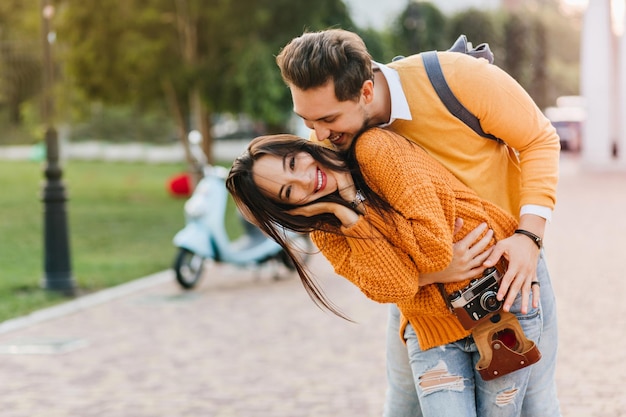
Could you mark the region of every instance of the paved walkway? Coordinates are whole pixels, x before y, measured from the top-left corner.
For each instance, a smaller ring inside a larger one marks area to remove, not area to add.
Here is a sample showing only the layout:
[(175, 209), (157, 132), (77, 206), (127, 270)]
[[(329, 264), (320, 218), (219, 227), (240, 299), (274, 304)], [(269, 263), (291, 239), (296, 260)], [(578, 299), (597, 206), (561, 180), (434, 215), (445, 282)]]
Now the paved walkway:
[[(242, 271), (226, 266), (211, 268), (196, 291), (181, 291), (168, 271), (54, 310), (0, 325), (0, 416), (5, 417), (186, 417), (279, 417), (380, 416), (385, 385), (384, 356), (385, 307), (369, 301), (344, 280), (335, 276), (325, 260), (316, 256), (312, 265), (328, 295), (358, 324), (349, 323), (315, 308), (296, 278), (273, 281), (267, 272)], [(558, 211), (546, 234), (546, 247), (560, 312), (560, 340), (558, 380), (563, 413), (566, 417), (626, 417), (626, 359), (624, 321), (626, 314), (624, 262), (626, 249), (626, 173), (583, 173), (575, 160), (563, 160)]]

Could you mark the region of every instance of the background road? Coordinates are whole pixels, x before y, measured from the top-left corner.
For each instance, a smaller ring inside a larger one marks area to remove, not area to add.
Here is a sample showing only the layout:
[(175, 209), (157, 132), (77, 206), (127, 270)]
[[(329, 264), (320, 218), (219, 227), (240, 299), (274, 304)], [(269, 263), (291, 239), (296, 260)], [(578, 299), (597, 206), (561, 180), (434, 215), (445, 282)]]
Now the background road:
[[(307, 297), (297, 277), (274, 282), (269, 271), (244, 271), (226, 266), (211, 267), (198, 289), (188, 293), (178, 289), (170, 270), (111, 291), (108, 299), (98, 295), (0, 325), (0, 417), (161, 417), (165, 416), (242, 417), (276, 417), (381, 416), (385, 385), (384, 346), (386, 307), (369, 301), (346, 281), (335, 275), (322, 257), (315, 256), (311, 265), (328, 295), (356, 323), (349, 323), (317, 308)], [(564, 417), (626, 417), (626, 364), (624, 321), (626, 315), (624, 262), (626, 254), (626, 173), (591, 173), (581, 170), (576, 159), (564, 155), (557, 211), (545, 237), (547, 257), (558, 302), (560, 333), (558, 384)]]

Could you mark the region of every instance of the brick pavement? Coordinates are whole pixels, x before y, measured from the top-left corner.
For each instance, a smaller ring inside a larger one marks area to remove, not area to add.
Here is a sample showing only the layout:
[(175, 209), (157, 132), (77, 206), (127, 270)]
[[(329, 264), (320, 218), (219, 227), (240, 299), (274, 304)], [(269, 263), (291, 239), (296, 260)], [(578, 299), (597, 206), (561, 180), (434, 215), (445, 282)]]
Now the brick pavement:
[[(313, 266), (330, 298), (358, 324), (349, 323), (320, 310), (310, 301), (296, 278), (273, 282), (266, 270), (257, 274), (225, 266), (210, 269), (201, 286), (193, 292), (182, 292), (171, 278), (155, 280), (155, 284), (72, 313), (0, 334), (0, 389), (0, 416), (5, 417), (84, 417), (103, 416), (126, 417), (199, 416), (222, 417), (277, 417), (380, 416), (385, 385), (384, 356), (385, 307), (371, 302), (344, 280), (336, 277), (323, 259), (315, 256)], [(564, 417), (626, 417), (626, 398), (622, 388), (626, 378), (623, 321), (626, 305), (620, 298), (626, 291), (622, 265), (626, 254), (626, 173), (583, 173), (574, 159), (563, 160), (558, 209), (545, 237), (548, 260), (558, 301), (560, 332), (558, 383)], [(11, 349), (39, 348), (40, 353), (9, 354)]]

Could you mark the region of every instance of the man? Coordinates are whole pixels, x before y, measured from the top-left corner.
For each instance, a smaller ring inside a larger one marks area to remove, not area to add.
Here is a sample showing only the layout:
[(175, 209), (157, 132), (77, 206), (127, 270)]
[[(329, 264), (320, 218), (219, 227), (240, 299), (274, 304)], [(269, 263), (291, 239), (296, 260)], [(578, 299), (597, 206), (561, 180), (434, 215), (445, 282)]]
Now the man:
[[(295, 111), (314, 132), (312, 139), (323, 141), (340, 150), (347, 149), (356, 135), (368, 127), (379, 126), (392, 130), (418, 143), (463, 181), (482, 196), (506, 209), (519, 218), (519, 226), (515, 234), (499, 242), (490, 253), (483, 253), (485, 241), (484, 229), (476, 229), (454, 247), (454, 260), (446, 270), (438, 273), (438, 282), (476, 276), (486, 267), (493, 266), (503, 255), (508, 261), (508, 269), (501, 282), (498, 298), (504, 301), (504, 310), (508, 311), (520, 291), (523, 315), (527, 312), (531, 293), (533, 307), (538, 306), (541, 292), (542, 336), (538, 342), (543, 358), (533, 369), (523, 408), (522, 416), (543, 417), (560, 416), (554, 378), (557, 346), (556, 309), (549, 276), (545, 268), (538, 269), (538, 259), (542, 257), (541, 238), (555, 204), (558, 178), (559, 140), (555, 130), (520, 85), (497, 67), (483, 60), (456, 53), (438, 53), (445, 79), (458, 100), (479, 119), (483, 130), (503, 140), (503, 144), (479, 136), (449, 112), (436, 94), (425, 72), (421, 57), (416, 55), (385, 65), (373, 62), (362, 39), (353, 33), (338, 29), (314, 33), (306, 33), (287, 44), (276, 58), (282, 76), (291, 91)], [(400, 313), (392, 307), (389, 315), (387, 364), (389, 385), (385, 407), (385, 416), (414, 416), (421, 412), (406, 352), (397, 334)], [(434, 282), (426, 273), (418, 278), (426, 282)]]

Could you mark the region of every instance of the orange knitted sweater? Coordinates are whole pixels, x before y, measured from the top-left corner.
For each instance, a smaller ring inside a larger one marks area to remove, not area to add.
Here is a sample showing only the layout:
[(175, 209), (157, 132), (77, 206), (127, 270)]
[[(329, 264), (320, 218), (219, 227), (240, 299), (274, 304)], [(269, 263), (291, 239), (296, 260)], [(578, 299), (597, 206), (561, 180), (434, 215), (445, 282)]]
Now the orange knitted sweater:
[[(447, 306), (436, 285), (419, 286), (419, 274), (443, 270), (452, 261), (452, 244), (484, 221), (494, 230), (495, 241), (510, 236), (518, 224), (514, 217), (490, 202), (480, 198), (419, 146), (388, 130), (373, 128), (362, 134), (356, 145), (356, 155), (366, 182), (373, 191), (387, 201), (395, 211), (381, 215), (370, 207), (356, 224), (337, 233), (317, 231), (312, 233), (312, 239), (334, 268), (335, 272), (345, 277), (357, 286), (368, 298), (381, 303), (396, 303), (402, 313), (401, 336), (408, 321), (416, 331), (422, 350), (456, 341), (469, 335)], [(468, 281), (444, 285), (449, 294), (467, 285)], [(464, 227), (458, 235), (453, 235), (456, 217), (464, 219)]]

